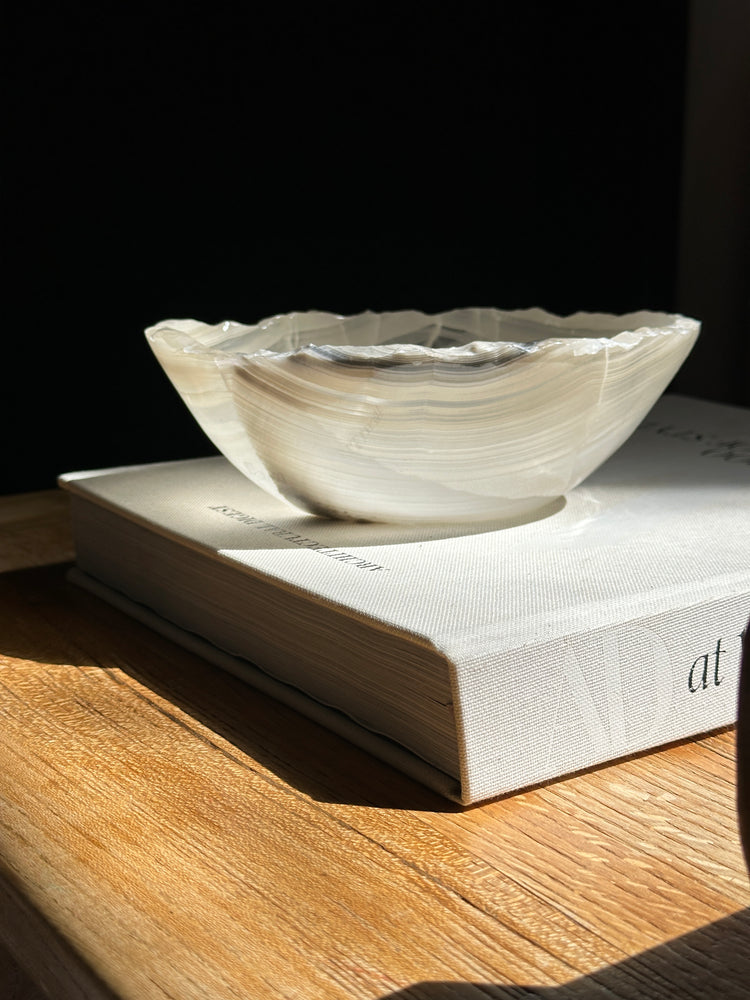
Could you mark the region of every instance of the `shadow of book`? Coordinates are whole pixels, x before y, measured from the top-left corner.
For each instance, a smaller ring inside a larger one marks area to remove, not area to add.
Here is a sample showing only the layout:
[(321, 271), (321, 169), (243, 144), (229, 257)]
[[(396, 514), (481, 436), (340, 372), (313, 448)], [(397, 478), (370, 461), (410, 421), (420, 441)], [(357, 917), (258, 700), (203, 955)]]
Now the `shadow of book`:
[(380, 1000), (512, 1000), (746, 1000), (750, 993), (750, 909), (746, 909), (646, 951), (559, 986), (522, 986), (482, 982), (424, 981), (381, 996)]
[(0, 573), (0, 655), (49, 666), (49, 673), (67, 688), (75, 684), (75, 673), (94, 669), (122, 671), (157, 699), (162, 698), (187, 716), (183, 723), (193, 730), (201, 741), (207, 733), (232, 745), (240, 762), (246, 758), (318, 801), (447, 812), (459, 812), (462, 808), (288, 706), (176, 644), (66, 580), (70, 563)]

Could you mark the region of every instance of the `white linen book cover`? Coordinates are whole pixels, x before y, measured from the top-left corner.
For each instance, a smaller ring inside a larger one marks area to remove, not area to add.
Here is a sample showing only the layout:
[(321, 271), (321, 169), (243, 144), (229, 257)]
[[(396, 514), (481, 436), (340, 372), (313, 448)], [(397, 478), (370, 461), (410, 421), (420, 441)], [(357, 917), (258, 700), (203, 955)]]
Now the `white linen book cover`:
[(750, 411), (668, 394), (662, 398), (628, 442), (582, 485), (526, 523), (412, 526), (336, 522), (295, 511), (257, 489), (221, 457), (65, 474), (59, 484), (71, 493), (77, 565), (72, 577), (147, 623), (287, 702), (459, 802), (474, 803), (735, 722), (741, 636), (750, 614)]

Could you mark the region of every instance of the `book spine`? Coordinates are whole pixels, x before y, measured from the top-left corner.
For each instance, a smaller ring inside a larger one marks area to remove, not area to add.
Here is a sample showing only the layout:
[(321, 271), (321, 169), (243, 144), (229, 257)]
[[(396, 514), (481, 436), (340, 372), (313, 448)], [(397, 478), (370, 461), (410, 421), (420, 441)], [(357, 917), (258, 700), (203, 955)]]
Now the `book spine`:
[(485, 799), (735, 723), (743, 630), (750, 615), (750, 589), (742, 593), (558, 640), (534, 644), (497, 655), (488, 649), (469, 661), (458, 658), (454, 681), (460, 739), (462, 743), (462, 789), (465, 802)]

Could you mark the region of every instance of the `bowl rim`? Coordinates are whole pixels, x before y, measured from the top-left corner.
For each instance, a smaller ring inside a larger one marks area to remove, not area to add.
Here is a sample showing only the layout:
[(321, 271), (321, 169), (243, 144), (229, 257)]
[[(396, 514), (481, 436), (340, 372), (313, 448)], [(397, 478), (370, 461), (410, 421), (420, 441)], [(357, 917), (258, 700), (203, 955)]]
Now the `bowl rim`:
[[(294, 359), (353, 364), (400, 364), (431, 362), (478, 364), (483, 361), (496, 362), (554, 347), (568, 348), (573, 354), (593, 354), (612, 346), (629, 349), (649, 338), (668, 335), (698, 336), (701, 321), (681, 314), (642, 310), (622, 314), (580, 311), (562, 316), (539, 308), (501, 310), (494, 307), (472, 307), (431, 313), (414, 310), (393, 310), (380, 313), (370, 310), (348, 315), (313, 310), (274, 314), (250, 326), (230, 319), (211, 324), (193, 319), (167, 319), (145, 329), (145, 334), (152, 346), (157, 341), (172, 351), (245, 361), (259, 359), (266, 361)], [(328, 327), (377, 321), (380, 317), (405, 318), (411, 316), (426, 327), (446, 325), (464, 314), (488, 314), (500, 323), (504, 318), (516, 325), (549, 328), (549, 335), (527, 339), (486, 339), (479, 336), (460, 345), (436, 347), (405, 341), (365, 344), (335, 344), (327, 342), (324, 335)], [(281, 351), (265, 345), (252, 350), (236, 350), (228, 346), (232, 339), (251, 338), (254, 333), (265, 340), (283, 324), (293, 327), (300, 320), (320, 320), (320, 324), (295, 331), (279, 329), (277, 341), (294, 334), (299, 340), (296, 346)], [(197, 339), (200, 332), (208, 339)]]

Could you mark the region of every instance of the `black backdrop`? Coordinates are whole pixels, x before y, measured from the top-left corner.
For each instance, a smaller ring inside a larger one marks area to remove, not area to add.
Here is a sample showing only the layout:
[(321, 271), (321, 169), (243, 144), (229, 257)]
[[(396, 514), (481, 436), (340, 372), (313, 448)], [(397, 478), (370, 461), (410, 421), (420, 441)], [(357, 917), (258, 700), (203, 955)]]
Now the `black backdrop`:
[(598, 3), (326, 4), (206, 4), (200, 17), (177, 5), (24, 5), (5, 43), (12, 76), (10, 177), (4, 383), (6, 442), (0, 492), (47, 488), (62, 471), (208, 454), (213, 451), (162, 374), (141, 333), (144, 327), (169, 316), (253, 322), (272, 313), (318, 308), (343, 313), (413, 307), (432, 312), (463, 305), (542, 306), (553, 311), (675, 309), (687, 22), (686, 5), (667, 2)]

